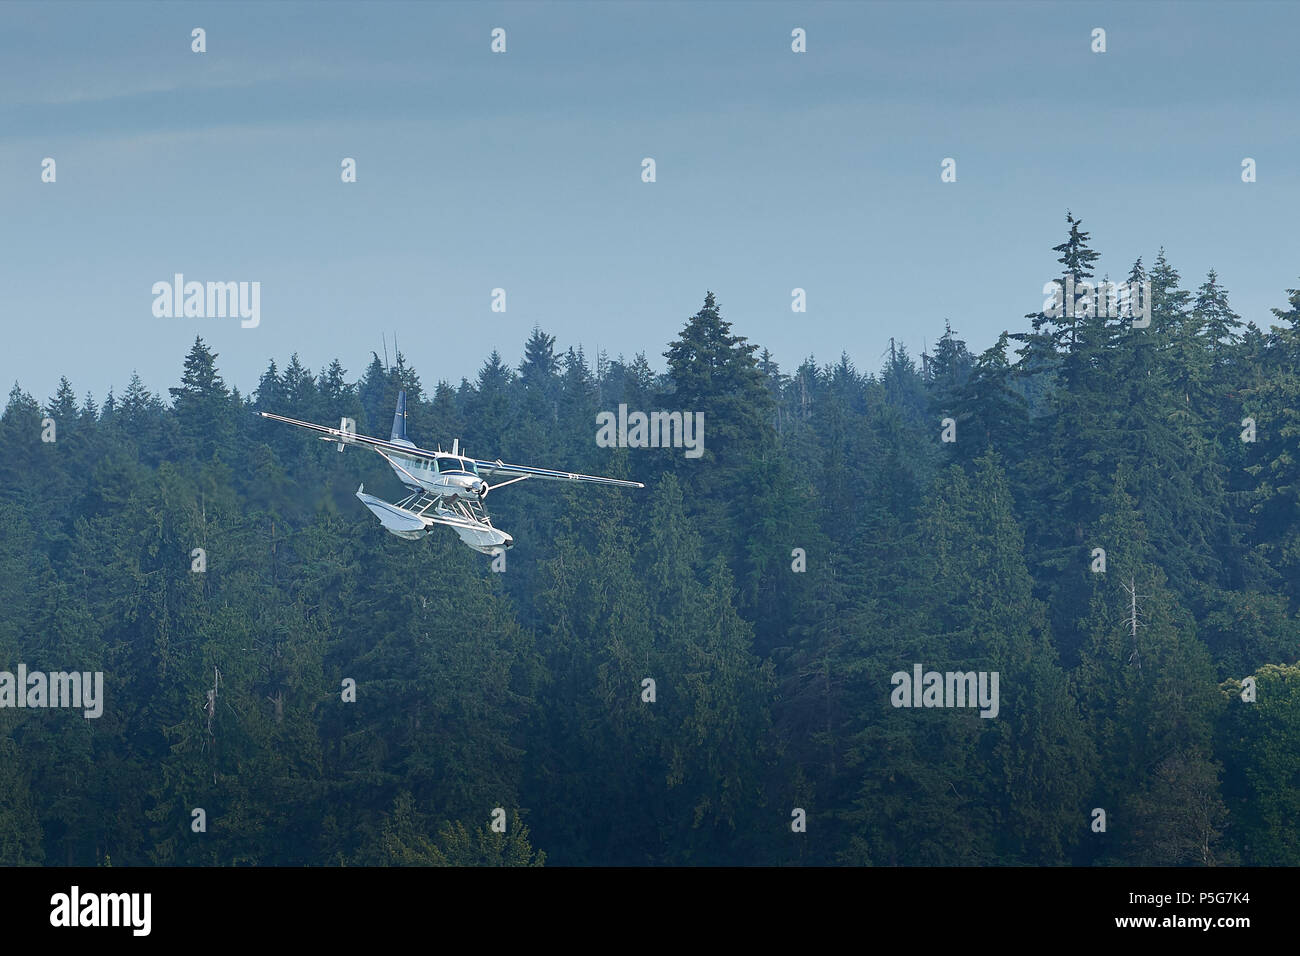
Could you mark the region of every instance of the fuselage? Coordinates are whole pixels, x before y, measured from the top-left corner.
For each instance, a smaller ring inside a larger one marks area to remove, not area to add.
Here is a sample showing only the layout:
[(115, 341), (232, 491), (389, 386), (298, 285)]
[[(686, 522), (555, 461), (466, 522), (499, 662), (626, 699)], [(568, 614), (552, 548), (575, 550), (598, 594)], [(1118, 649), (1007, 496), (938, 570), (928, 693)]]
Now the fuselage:
[[(481, 498), (488, 485), (477, 473), (477, 468), (473, 460), (450, 455), (439, 455), (434, 461), (403, 455), (399, 452), (390, 452), (387, 456), (397, 476), (407, 487), (418, 488), (431, 494), (473, 500)], [(403, 444), (399, 441), (393, 444)]]

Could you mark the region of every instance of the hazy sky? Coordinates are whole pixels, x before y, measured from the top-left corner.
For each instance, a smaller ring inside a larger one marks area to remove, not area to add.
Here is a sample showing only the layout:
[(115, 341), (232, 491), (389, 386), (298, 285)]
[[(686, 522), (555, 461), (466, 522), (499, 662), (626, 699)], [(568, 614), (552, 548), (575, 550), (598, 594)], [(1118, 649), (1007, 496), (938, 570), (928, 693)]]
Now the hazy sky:
[[(1300, 280), (1300, 64), (1295, 47), (1300, 11), (1295, 3), (544, 3), (52, 3), (0, 3), (0, 385), (20, 384), (44, 401), (66, 373), (79, 393), (121, 392), (134, 368), (155, 392), (175, 384), (196, 332), (218, 351), (225, 380), (249, 392), (271, 356), (282, 365), (294, 350), (315, 371), (338, 356), (354, 378), (393, 333), (426, 384), (474, 376), (493, 347), (515, 364), (533, 324), (588, 352), (647, 353), (653, 365), (710, 288), (737, 332), (771, 349), (787, 371), (809, 354), (828, 362), (845, 350), (862, 370), (877, 370), (891, 334), (916, 351), (939, 336), (946, 318), (977, 352), (1041, 305), (1068, 208), (1083, 219), (1111, 279), (1123, 279), (1137, 255), (1149, 263), (1160, 245), (1192, 289), (1216, 267), (1239, 313), (1264, 325)], [(180, 272), (189, 280), (261, 282), (261, 325), (245, 330), (235, 318), (155, 318), (151, 286)], [(357, 159), (357, 183), (340, 182), (342, 158)], [(792, 288), (807, 290), (808, 313), (791, 313)], [(507, 53), (490, 52), (492, 28), (506, 29)], [(939, 181), (944, 157), (957, 160), (957, 183)], [(1090, 51), (1092, 28), (1106, 29), (1107, 53)], [(1256, 159), (1258, 182), (1241, 182), (1242, 158)], [(191, 28), (205, 28), (207, 52), (191, 52)], [(807, 53), (791, 52), (793, 28), (807, 30)], [(41, 183), (43, 158), (56, 159), (57, 182)], [(657, 182), (641, 182), (642, 158), (655, 158)], [(507, 312), (490, 311), (493, 288), (506, 289)]]

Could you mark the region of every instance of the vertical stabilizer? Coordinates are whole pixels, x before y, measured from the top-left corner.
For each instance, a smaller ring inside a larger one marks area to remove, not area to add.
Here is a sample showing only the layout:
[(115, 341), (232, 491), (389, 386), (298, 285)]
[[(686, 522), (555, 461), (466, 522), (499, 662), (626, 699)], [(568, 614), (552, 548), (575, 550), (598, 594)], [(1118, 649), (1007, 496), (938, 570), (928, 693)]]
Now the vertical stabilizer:
[(407, 412), (406, 393), (403, 389), (399, 394), (390, 439), (392, 441), (408, 441), (406, 424)]

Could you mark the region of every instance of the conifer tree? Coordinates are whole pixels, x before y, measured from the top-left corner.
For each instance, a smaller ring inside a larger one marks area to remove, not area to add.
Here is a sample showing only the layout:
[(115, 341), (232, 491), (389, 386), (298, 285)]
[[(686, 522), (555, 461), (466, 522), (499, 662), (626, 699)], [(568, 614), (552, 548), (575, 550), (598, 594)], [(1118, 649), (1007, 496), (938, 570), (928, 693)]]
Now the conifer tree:
[[(1093, 538), (1105, 543), (1107, 571), (1092, 575), (1092, 598), (1086, 630), (1091, 637), (1076, 676), (1077, 694), (1101, 758), (1096, 805), (1120, 811), (1107, 813), (1114, 824), (1127, 819), (1117, 837), (1120, 854), (1131, 861), (1153, 863), (1163, 857), (1159, 845), (1169, 837), (1144, 810), (1157, 792), (1170, 796), (1171, 779), (1191, 774), (1204, 781), (1212, 727), (1220, 705), (1207, 652), (1197, 637), (1194, 621), (1169, 589), (1144, 525), (1119, 475)], [(1176, 826), (1178, 809), (1166, 806), (1169, 827)], [(1177, 791), (1187, 800), (1201, 799), (1194, 788)]]

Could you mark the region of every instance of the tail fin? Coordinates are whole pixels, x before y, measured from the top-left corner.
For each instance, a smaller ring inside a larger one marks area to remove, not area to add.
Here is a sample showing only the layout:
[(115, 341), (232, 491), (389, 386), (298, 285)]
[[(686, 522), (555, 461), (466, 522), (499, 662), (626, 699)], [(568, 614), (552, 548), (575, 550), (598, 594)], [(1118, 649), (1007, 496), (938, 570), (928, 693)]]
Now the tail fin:
[(407, 412), (406, 393), (403, 389), (399, 394), (390, 439), (392, 441), (408, 441), (406, 425)]

